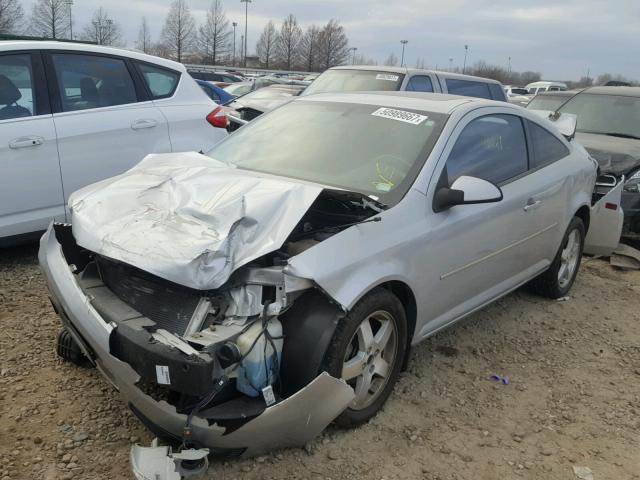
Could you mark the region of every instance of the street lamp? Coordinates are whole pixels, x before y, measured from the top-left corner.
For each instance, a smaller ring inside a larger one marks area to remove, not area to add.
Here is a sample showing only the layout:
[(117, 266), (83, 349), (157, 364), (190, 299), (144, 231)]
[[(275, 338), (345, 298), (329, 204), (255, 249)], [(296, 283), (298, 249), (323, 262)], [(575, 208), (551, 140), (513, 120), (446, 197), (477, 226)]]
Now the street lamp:
[(401, 63), (400, 67), (403, 67), (404, 63), (404, 61), (405, 47), (408, 42), (408, 40), (401, 40), (400, 42), (402, 45), (402, 50)]
[(355, 52), (357, 51), (357, 47), (352, 47), (348, 49), (348, 52), (352, 51), (353, 52), (352, 61), (352, 65), (354, 65), (355, 61)]
[(232, 22), (233, 30), (233, 65), (235, 68), (236, 60), (236, 28), (238, 24), (237, 22)]
[(64, 4), (65, 3), (68, 7), (69, 11), (69, 21), (70, 35), (70, 39), (73, 40), (73, 36), (72, 17), (72, 10), (73, 0), (65, 0)]
[(252, 0), (240, 0), (241, 3), (245, 3), (245, 25), (244, 46), (244, 68), (248, 67), (247, 66), (246, 64), (247, 60), (246, 61), (247, 53), (247, 40), (248, 36), (247, 36), (248, 14), (248, 4), (252, 2)]
[(449, 71), (452, 72), (452, 66), (453, 58), (449, 58)]
[(464, 60), (463, 67), (463, 71), (462, 73), (464, 74), (466, 70), (466, 67), (467, 55), (469, 47), (470, 46), (466, 45), (464, 46), (465, 50)]

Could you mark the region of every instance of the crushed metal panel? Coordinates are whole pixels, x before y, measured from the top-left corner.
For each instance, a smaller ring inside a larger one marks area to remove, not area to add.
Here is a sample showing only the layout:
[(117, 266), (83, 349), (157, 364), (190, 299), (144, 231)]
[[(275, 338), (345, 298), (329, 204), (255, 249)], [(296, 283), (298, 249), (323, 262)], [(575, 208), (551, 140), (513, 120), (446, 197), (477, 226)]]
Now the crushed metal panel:
[(619, 243), (623, 226), (624, 216), (621, 206), (621, 200), (622, 190), (624, 183), (624, 176), (621, 181), (601, 198), (596, 204), (591, 207), (590, 224), (588, 232), (585, 240), (584, 252), (591, 255), (609, 256), (617, 247)]
[(640, 270), (640, 251), (626, 244), (620, 244), (611, 255), (610, 260), (611, 265), (620, 268), (628, 270)]
[(322, 190), (322, 186), (240, 170), (199, 153), (150, 154), (138, 165), (121, 175), (84, 188), (74, 193), (69, 200), (72, 216), (73, 233), (78, 245), (109, 258), (121, 261), (173, 282), (199, 290), (214, 289), (225, 283), (233, 271), (257, 258), (280, 248), (288, 236)]
[[(191, 478), (199, 476), (205, 473), (208, 467), (208, 461), (209, 449), (187, 449), (177, 453), (173, 453), (171, 447), (165, 446), (158, 446), (158, 438), (153, 440), (151, 447), (143, 447), (136, 444), (132, 446), (130, 453), (130, 460), (134, 476), (139, 480), (178, 480)], [(183, 460), (191, 462), (202, 462), (197, 468), (185, 469), (182, 465)]]

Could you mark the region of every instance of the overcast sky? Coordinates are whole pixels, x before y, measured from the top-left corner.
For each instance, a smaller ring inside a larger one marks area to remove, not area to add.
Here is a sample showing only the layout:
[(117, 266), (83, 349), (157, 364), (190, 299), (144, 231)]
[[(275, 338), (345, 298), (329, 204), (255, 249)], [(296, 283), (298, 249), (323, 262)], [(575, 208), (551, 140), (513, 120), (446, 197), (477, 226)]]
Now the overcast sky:
[[(358, 48), (358, 53), (382, 62), (392, 52), (400, 57), (402, 39), (407, 39), (406, 64), (414, 66), (417, 58), (423, 58), (429, 68), (447, 68), (451, 57), (454, 65), (462, 66), (465, 44), (469, 45), (468, 64), (482, 59), (506, 67), (510, 56), (513, 70), (527, 70), (540, 71), (545, 79), (571, 80), (586, 75), (588, 68), (592, 77), (605, 72), (640, 79), (640, 0), (401, 0), (254, 0), (249, 6), (248, 28), (249, 52), (254, 51), (257, 37), (270, 18), (278, 23), (289, 13), (295, 14), (303, 27), (313, 23), (322, 24), (335, 17), (345, 26), (351, 45)], [(74, 0), (74, 31), (81, 31), (95, 9), (102, 5), (122, 27), (129, 47), (133, 46), (142, 16), (146, 16), (150, 24), (154, 41), (159, 37), (171, 0)], [(244, 31), (244, 5), (238, 0), (222, 0), (230, 21), (238, 21), (237, 42)], [(190, 5), (197, 22), (202, 22), (211, 0), (191, 0)]]

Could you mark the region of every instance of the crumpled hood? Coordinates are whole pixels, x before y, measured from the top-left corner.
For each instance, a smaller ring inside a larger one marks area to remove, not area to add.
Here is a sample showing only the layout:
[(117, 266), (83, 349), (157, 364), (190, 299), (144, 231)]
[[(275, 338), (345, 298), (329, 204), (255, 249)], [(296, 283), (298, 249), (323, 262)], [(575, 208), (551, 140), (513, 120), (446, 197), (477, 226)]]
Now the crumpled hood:
[(607, 135), (576, 132), (576, 140), (583, 145), (592, 157), (597, 160), (603, 173), (611, 173), (617, 175), (627, 174), (636, 167), (640, 166), (640, 140), (616, 137)]
[(74, 238), (79, 245), (99, 254), (134, 266), (175, 283), (201, 290), (218, 288), (226, 282), (233, 271), (257, 258), (280, 248), (288, 236), (322, 190), (321, 186), (239, 170), (198, 153), (150, 154), (139, 164), (123, 174), (86, 187), (74, 193), (69, 200)]

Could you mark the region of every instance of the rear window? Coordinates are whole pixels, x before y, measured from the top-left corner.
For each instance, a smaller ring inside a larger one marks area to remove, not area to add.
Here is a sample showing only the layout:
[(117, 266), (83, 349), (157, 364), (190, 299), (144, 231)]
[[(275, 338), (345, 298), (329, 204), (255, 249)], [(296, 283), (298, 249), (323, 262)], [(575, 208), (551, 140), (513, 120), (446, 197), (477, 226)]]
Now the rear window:
[(395, 91), (399, 90), (404, 79), (404, 74), (391, 72), (368, 70), (346, 70), (327, 70), (322, 74), (303, 92), (302, 96), (319, 93), (330, 92), (376, 91)]
[(448, 93), (457, 95), (481, 98), (492, 99), (492, 97), (487, 84), (482, 82), (456, 79), (447, 79), (446, 82)]
[(173, 95), (177, 86), (180, 77), (180, 73), (175, 71), (142, 63), (138, 63), (138, 67), (151, 93), (153, 99), (167, 98)]

